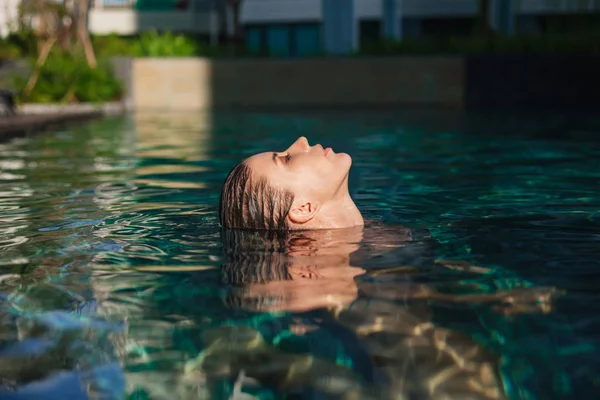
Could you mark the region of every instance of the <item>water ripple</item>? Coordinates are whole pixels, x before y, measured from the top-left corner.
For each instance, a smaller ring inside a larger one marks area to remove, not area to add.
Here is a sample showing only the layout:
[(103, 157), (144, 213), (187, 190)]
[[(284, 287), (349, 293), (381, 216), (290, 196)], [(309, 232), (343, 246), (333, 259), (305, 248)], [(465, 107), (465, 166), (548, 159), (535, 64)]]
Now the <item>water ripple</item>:
[[(17, 399), (54, 394), (62, 398), (224, 399), (328, 396), (332, 398), (395, 399), (587, 398), (598, 389), (599, 313), (597, 286), (600, 197), (597, 163), (600, 150), (589, 137), (600, 130), (597, 120), (577, 118), (578, 133), (567, 140), (538, 134), (552, 125), (536, 116), (493, 120), (447, 114), (399, 113), (395, 115), (331, 114), (295, 115), (258, 113), (143, 115), (104, 120), (47, 135), (0, 142), (0, 397)], [(241, 158), (262, 151), (283, 149), (300, 134), (353, 154), (352, 194), (369, 222), (364, 231), (325, 235), (303, 233), (288, 239), (278, 251), (266, 251), (278, 245), (256, 235), (234, 239), (243, 248), (227, 256), (228, 237), (220, 232), (216, 213), (220, 186), (230, 167)], [(511, 133), (521, 127), (521, 137)]]

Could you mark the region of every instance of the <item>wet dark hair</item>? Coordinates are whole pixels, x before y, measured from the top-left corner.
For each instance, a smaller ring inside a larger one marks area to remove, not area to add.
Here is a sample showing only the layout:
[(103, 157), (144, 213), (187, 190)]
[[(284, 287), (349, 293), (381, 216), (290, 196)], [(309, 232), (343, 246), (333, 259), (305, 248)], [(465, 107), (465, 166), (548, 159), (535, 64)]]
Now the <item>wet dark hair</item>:
[(290, 262), (286, 250), (286, 231), (247, 230), (236, 230), (222, 229), (221, 234), (223, 248), (224, 262), (221, 266), (221, 282), (228, 286), (222, 298), (223, 303), (227, 308), (259, 310), (266, 309), (277, 303), (286, 300), (275, 296), (245, 296), (247, 286), (254, 284), (264, 284), (275, 281), (291, 280), (292, 276), (289, 272)]
[(232, 169), (224, 182), (221, 193), (219, 205), (219, 216), (222, 227), (232, 229), (287, 230), (286, 218), (294, 200), (294, 196), (292, 192), (271, 187), (265, 178), (259, 177), (252, 177), (252, 170), (245, 162), (241, 162)]
[(261, 284), (275, 281), (292, 279), (288, 269), (290, 265), (289, 258), (287, 254), (287, 236), (284, 232), (272, 231), (233, 230), (225, 229), (220, 232), (223, 245), (224, 262), (221, 267), (221, 278), (223, 283), (235, 286), (242, 286), (250, 284)]

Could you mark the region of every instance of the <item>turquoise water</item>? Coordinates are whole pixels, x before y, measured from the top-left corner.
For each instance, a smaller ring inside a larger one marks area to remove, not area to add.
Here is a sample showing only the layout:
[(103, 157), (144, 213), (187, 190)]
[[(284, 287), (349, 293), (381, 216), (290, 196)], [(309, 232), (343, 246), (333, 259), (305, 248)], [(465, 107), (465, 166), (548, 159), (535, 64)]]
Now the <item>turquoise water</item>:
[[(600, 392), (598, 262), (600, 231), (599, 120), (584, 116), (536, 115), (462, 115), (449, 112), (407, 112), (394, 114), (358, 113), (285, 114), (141, 115), (105, 120), (41, 136), (0, 142), (0, 398), (129, 399), (299, 399), (304, 398), (389, 399), (595, 399)], [(282, 241), (282, 253), (268, 252), (261, 237), (233, 238), (247, 247), (227, 253), (232, 238), (220, 234), (216, 209), (221, 183), (231, 167), (242, 158), (260, 151), (282, 149), (300, 135), (352, 154), (351, 192), (368, 223), (363, 231), (323, 236), (301, 235)], [(278, 279), (288, 274), (310, 274), (309, 279)]]

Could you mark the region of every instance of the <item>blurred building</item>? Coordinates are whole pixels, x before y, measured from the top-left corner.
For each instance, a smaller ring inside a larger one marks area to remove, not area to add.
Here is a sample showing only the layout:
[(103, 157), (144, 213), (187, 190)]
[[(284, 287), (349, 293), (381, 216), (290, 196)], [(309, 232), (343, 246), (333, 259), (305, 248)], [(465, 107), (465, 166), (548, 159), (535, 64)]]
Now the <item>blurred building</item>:
[[(423, 35), (458, 35), (471, 33), (479, 12), (480, 0), (242, 0), (241, 19), (245, 32), (246, 42), (251, 49), (283, 56), (304, 56), (323, 52), (346, 53), (357, 49), (361, 41), (375, 40), (386, 37), (398, 39)], [(219, 29), (219, 24), (227, 23), (231, 32), (232, 14), (219, 18), (218, 6), (228, 4), (226, 0), (96, 0), (90, 16), (90, 28), (93, 33), (106, 33), (113, 32), (128, 34), (151, 28), (192, 32), (206, 36)], [(590, 0), (490, 0), (490, 25), (494, 28), (509, 34), (515, 30), (532, 32), (543, 31), (547, 17), (562, 15), (567, 17), (600, 9), (600, 1)]]
[(16, 29), (17, 25), (18, 17), (18, 10), (21, 0), (0, 0), (0, 37), (4, 37), (12, 31)]
[(155, 29), (161, 31), (175, 31), (191, 33), (202, 35), (210, 35), (211, 28), (218, 30), (218, 19), (211, 20), (211, 16), (216, 17), (217, 7), (222, 0), (92, 0), (89, 16), (89, 30), (95, 34), (109, 34), (114, 33), (122, 35), (132, 35), (146, 30)]
[[(347, 53), (357, 49), (361, 42), (389, 37), (396, 39), (426, 35), (467, 35), (471, 33), (478, 16), (481, 0), (242, 0), (240, 19), (244, 29), (247, 44), (252, 50), (285, 56), (304, 56), (323, 52), (336, 53)], [(130, 35), (151, 29), (186, 32), (214, 38), (220, 32), (233, 32), (233, 18), (230, 5), (231, 0), (91, 0), (89, 20), (90, 31), (95, 34), (110, 34)], [(509, 34), (515, 31), (524, 32), (541, 32), (545, 30), (549, 18), (562, 17), (566, 20), (594, 11), (600, 11), (600, 0), (488, 0), (490, 5), (489, 22), (493, 28)], [(8, 31), (6, 11), (0, 10), (0, 33)], [(15, 9), (20, 0), (1, 0), (0, 4), (6, 4), (5, 8)]]
[[(481, 0), (244, 0), (242, 17), (247, 42), (251, 48), (286, 55), (303, 55), (323, 51), (343, 53), (357, 49), (362, 41), (376, 40), (386, 37), (397, 39), (427, 35), (470, 35), (473, 31), (479, 15)], [(515, 31), (532, 33), (543, 32), (550, 18), (562, 17), (567, 20), (595, 11), (600, 11), (600, 1), (592, 0), (490, 0), (490, 27), (509, 35)]]

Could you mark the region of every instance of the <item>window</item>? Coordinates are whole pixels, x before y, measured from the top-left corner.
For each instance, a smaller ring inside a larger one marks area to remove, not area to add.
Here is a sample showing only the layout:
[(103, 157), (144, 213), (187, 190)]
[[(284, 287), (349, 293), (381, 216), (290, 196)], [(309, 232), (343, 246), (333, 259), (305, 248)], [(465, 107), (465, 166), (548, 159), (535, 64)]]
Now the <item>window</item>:
[[(140, 11), (178, 11), (187, 10), (189, 6), (189, 3), (193, 0), (137, 0), (135, 3), (135, 8)], [(115, 1), (119, 1), (124, 2), (123, 0), (112, 0)], [(127, 2), (132, 3), (132, 0)], [(107, 0), (105, 0), (106, 4)]]
[(294, 38), (293, 42), (295, 54), (299, 56), (307, 56), (314, 55), (320, 52), (320, 33), (318, 24), (302, 24), (296, 26), (294, 33)]
[(247, 48), (252, 52), (256, 54), (262, 53), (270, 56), (281, 57), (308, 56), (316, 54), (321, 51), (320, 34), (320, 25), (317, 23), (296, 23), (292, 24), (273, 24), (249, 25), (245, 27)]
[(283, 26), (270, 26), (266, 28), (267, 38), (267, 47), (269, 55), (280, 56), (287, 56), (291, 55), (292, 51), (291, 34), (291, 30), (289, 26)]
[(263, 32), (261, 28), (257, 27), (249, 27), (245, 29), (245, 35), (246, 45), (249, 51), (256, 54), (260, 53), (263, 49)]
[(469, 35), (473, 33), (475, 26), (475, 18), (429, 18), (427, 19), (423, 19), (421, 25), (421, 33), (426, 36), (435, 36), (458, 35)]

